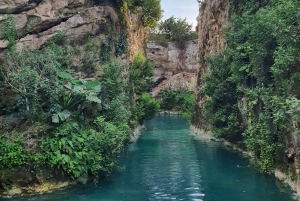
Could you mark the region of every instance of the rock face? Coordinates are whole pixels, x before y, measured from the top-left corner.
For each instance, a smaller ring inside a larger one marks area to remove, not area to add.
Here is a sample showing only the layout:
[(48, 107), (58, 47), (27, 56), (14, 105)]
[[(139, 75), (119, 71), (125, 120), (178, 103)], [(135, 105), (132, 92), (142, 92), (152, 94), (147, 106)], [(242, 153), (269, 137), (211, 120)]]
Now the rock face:
[(207, 55), (216, 53), (216, 52), (224, 50), (226, 47), (226, 41), (224, 33), (224, 29), (228, 25), (229, 15), (229, 0), (204, 0), (201, 5), (199, 9), (199, 16), (197, 17), (198, 25), (197, 27), (199, 39), (199, 53), (200, 63), (198, 77), (199, 77), (197, 85), (197, 98), (196, 113), (193, 124), (199, 129), (206, 133), (203, 129), (202, 116), (203, 118), (203, 102), (208, 98), (204, 96), (201, 91), (203, 85), (202, 81), (205, 76), (209, 70), (205, 58)]
[[(66, 19), (91, 6), (90, 2), (86, 0), (76, 0), (72, 1), (64, 0), (43, 0), (37, 1), (15, 0), (8, 0), (10, 1), (5, 1), (3, 6), (0, 5), (0, 10), (2, 7), (4, 11), (8, 9), (12, 14), (16, 24), (17, 33), (18, 37), (22, 37), (29, 33), (39, 33), (43, 31), (48, 29), (53, 26), (58, 24)], [(1, 14), (0, 18), (5, 19), (5, 14)]]
[(4, 0), (0, 2), (0, 13), (5, 13), (9, 10), (12, 13), (18, 13), (27, 10), (29, 10), (36, 7), (41, 0)]
[[(125, 11), (126, 26), (121, 28), (118, 19), (117, 11), (113, 8), (109, 6), (93, 5), (90, 0), (30, 0), (8, 0), (0, 3), (0, 25), (4, 25), (8, 15), (2, 13), (7, 12), (8, 7), (12, 13), (13, 12), (12, 16), (15, 22), (17, 35), (16, 48), (20, 50), (25, 47), (30, 50), (34, 50), (39, 48), (60, 31), (78, 46), (78, 52), (72, 59), (72, 68), (77, 69), (79, 72), (84, 65), (82, 62), (85, 52), (84, 38), (88, 33), (91, 37), (91, 42), (95, 45), (94, 60), (95, 70), (99, 69), (99, 62), (100, 42), (106, 40), (108, 32), (113, 30), (116, 35), (127, 34), (127, 45), (128, 53), (122, 57), (132, 59), (135, 54), (139, 51), (143, 51), (145, 35), (145, 29), (142, 25), (141, 18), (141, 10), (133, 14), (128, 10)], [(4, 57), (4, 50), (8, 45), (8, 41), (4, 40), (0, 29), (0, 59)], [(98, 74), (96, 72), (91, 74)]]
[[(209, 130), (206, 130), (203, 125), (202, 119), (204, 110), (203, 103), (210, 97), (205, 97), (201, 92), (203, 83), (202, 80), (209, 72), (209, 68), (205, 60), (206, 56), (215, 54), (219, 51), (223, 51), (226, 47), (226, 41), (224, 33), (224, 30), (228, 24), (229, 18), (229, 0), (204, 0), (201, 5), (199, 11), (199, 15), (197, 19), (198, 23), (198, 27), (197, 27), (199, 38), (199, 53), (200, 63), (198, 76), (199, 76), (197, 87), (197, 96), (196, 115), (193, 120), (193, 124), (192, 129), (196, 131), (196, 133), (206, 138), (211, 138), (212, 136)], [(299, 128), (293, 119), (291, 119), (291, 123), (294, 130), (290, 133), (286, 133), (284, 137), (285, 145), (285, 152), (287, 160), (287, 165), (282, 161), (274, 171), (275, 176), (280, 180), (286, 183), (300, 196), (300, 157), (299, 144), (300, 146)], [(245, 110), (248, 105), (244, 97), (239, 102), (239, 110)]]
[(194, 91), (196, 84), (197, 77), (197, 73), (199, 68), (198, 57), (198, 41), (189, 41), (186, 45), (186, 49), (182, 50), (178, 49), (174, 43), (169, 42), (167, 47), (163, 47), (154, 43), (147, 43), (147, 56), (153, 61), (154, 67), (154, 75), (153, 80), (154, 84), (152, 88), (152, 95), (156, 97), (161, 90), (166, 89), (177, 91)]

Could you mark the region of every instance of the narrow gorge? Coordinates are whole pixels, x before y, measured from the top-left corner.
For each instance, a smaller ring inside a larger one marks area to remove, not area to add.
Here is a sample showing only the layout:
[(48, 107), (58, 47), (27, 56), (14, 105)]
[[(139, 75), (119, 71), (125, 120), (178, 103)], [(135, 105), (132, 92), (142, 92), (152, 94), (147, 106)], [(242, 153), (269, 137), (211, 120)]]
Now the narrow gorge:
[[(0, 197), (20, 201), (31, 199), (51, 200), (55, 199), (88, 201), (101, 199), (138, 201), (145, 200), (194, 200), (217, 201), (223, 199), (230, 201), (255, 200), (290, 201), (300, 196), (300, 154), (299, 149), (300, 99), (300, 3), (296, 0), (204, 0), (193, 2), (199, 5), (196, 30), (187, 20), (175, 17), (162, 18), (166, 0), (1, 0), (0, 5)], [(171, 113), (181, 114), (184, 118), (170, 115)], [(295, 194), (282, 185), (287, 184)], [(277, 184), (274, 176), (282, 182)]]

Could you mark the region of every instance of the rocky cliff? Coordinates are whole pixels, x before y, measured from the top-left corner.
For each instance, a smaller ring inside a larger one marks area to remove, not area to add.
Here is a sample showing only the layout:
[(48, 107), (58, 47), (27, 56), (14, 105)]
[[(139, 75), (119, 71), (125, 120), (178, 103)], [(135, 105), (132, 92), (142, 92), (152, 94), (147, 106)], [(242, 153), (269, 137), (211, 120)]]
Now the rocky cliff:
[[(11, 26), (16, 28), (15, 33), (15, 47), (18, 52), (24, 49), (31, 51), (39, 49), (49, 44), (52, 38), (60, 34), (64, 36), (68, 41), (68, 45), (62, 54), (66, 54), (70, 62), (69, 66), (73, 77), (77, 79), (81, 78), (87, 81), (95, 80), (102, 75), (102, 71), (104, 64), (100, 62), (108, 57), (117, 57), (125, 63), (128, 63), (139, 52), (144, 52), (145, 30), (141, 20), (141, 9), (139, 9), (133, 14), (127, 8), (123, 8), (121, 12), (115, 5), (111, 5), (106, 1), (76, 0), (2, 0), (0, 3), (0, 64), (4, 60), (8, 51), (10, 42), (4, 32)], [(13, 171), (0, 171), (0, 194), (12, 195), (15, 194), (41, 192), (45, 192), (75, 183), (70, 181), (62, 175), (53, 176), (53, 172), (41, 169), (40, 171), (35, 172), (27, 165)], [(8, 100), (9, 96), (5, 90), (0, 90), (0, 97), (7, 97), (0, 100), (0, 122), (1, 134), (5, 129), (1, 126), (5, 125), (3, 112), (7, 107), (7, 103), (14, 101)], [(33, 125), (25, 131), (28, 140), (34, 143), (39, 133), (43, 126), (37, 127)], [(16, 117), (13, 124), (17, 124)]]
[[(152, 90), (151, 92), (153, 96), (158, 95), (161, 90), (166, 89), (176, 91), (194, 91), (196, 86), (197, 74), (199, 68), (198, 57), (198, 41), (196, 40), (194, 41), (188, 41), (185, 50), (181, 50), (174, 44), (176, 43), (169, 42), (167, 47), (164, 47), (155, 43), (155, 42), (147, 44), (147, 56), (153, 61), (154, 67), (154, 73)], [(179, 56), (183, 52), (183, 56)]]
[[(89, 0), (76, 0), (72, 1), (66, 0), (14, 0), (9, 1), (0, 2), (0, 26), (4, 24), (5, 20), (8, 16), (6, 13), (11, 13), (15, 23), (17, 36), (16, 47), (19, 50), (25, 47), (30, 50), (38, 49), (57, 33), (61, 32), (69, 38), (74, 44), (78, 45), (77, 55), (72, 58), (72, 62), (73, 67), (80, 70), (84, 65), (82, 62), (85, 52), (84, 36), (90, 35), (91, 41), (95, 46), (94, 59), (95, 69), (99, 68), (98, 64), (99, 58), (100, 45), (101, 41), (107, 41), (109, 34), (116, 38), (121, 38), (127, 34), (127, 38), (122, 42), (127, 43), (127, 54), (121, 57), (131, 59), (139, 51), (143, 51), (144, 46), (145, 30), (141, 22), (141, 10), (132, 15), (129, 10), (125, 9), (123, 14), (126, 21), (126, 26), (120, 27), (120, 21), (116, 10), (110, 5), (98, 5)], [(3, 58), (4, 51), (8, 44), (8, 40), (3, 40), (3, 35), (0, 30), (0, 54)]]
[[(233, 138), (253, 153), (254, 163), (263, 171), (274, 173), (276, 177), (290, 185), (295, 192), (300, 196), (300, 182), (299, 128), (298, 130), (299, 120), (297, 111), (289, 105), (290, 99), (299, 105), (299, 92), (293, 88), (294, 81), (283, 87), (284, 80), (292, 79), (288, 76), (284, 77), (286, 72), (293, 74), (299, 72), (299, 62), (295, 61), (281, 66), (282, 70), (281, 74), (276, 74), (277, 62), (283, 60), (277, 58), (278, 54), (273, 49), (285, 49), (285, 43), (281, 44), (276, 42), (289, 37), (285, 34), (274, 34), (277, 30), (277, 25), (274, 25), (274, 30), (269, 30), (269, 36), (255, 42), (260, 33), (257, 24), (264, 28), (271, 23), (264, 23), (269, 16), (265, 15), (261, 18), (261, 10), (268, 4), (270, 9), (264, 9), (264, 13), (275, 13), (275, 24), (281, 16), (274, 10), (284, 8), (284, 4), (277, 8), (274, 4), (262, 1), (257, 2), (220, 0), (204, 0), (199, 8), (198, 24), (200, 68), (198, 73), (196, 114), (193, 121), (194, 128), (201, 135), (211, 137), (211, 130), (217, 127), (215, 134), (219, 131), (230, 131), (228, 136), (222, 136), (219, 132), (217, 137), (222, 137), (226, 140), (232, 140)], [(214, 100), (214, 114), (220, 112), (219, 118), (223, 116), (225, 120), (214, 119), (214, 124), (206, 125), (203, 119), (205, 111), (204, 105), (206, 101), (212, 103)], [(202, 91), (206, 77), (210, 78), (210, 87), (205, 89), (216, 90), (211, 93), (215, 96), (213, 100)], [(223, 53), (213, 62), (220, 62), (207, 64), (207, 56), (219, 55), (216, 53)], [(277, 103), (285, 106), (289, 113), (284, 113), (281, 106), (277, 107)], [(238, 49), (245, 46), (258, 48), (255, 50)], [(253, 9), (249, 15), (247, 6), (243, 7), (246, 2)], [(227, 38), (231, 43), (226, 43), (225, 28), (229, 28)], [(285, 25), (291, 30), (294, 24), (287, 25), (291, 22), (285, 21)], [(230, 112), (226, 107), (231, 104), (236, 104)], [(256, 53), (265, 48), (265, 52), (262, 56)], [(252, 67), (246, 70), (241, 67), (246, 64)], [(234, 12), (238, 13), (235, 19), (230, 18)], [(265, 71), (255, 74), (257, 69), (264, 69)], [(276, 97), (284, 97), (275, 104)], [(285, 93), (280, 94), (277, 90), (282, 88)], [(283, 112), (280, 118), (275, 117), (279, 112)], [(238, 81), (231, 81), (233, 77), (238, 77)], [(234, 98), (228, 98), (228, 94), (234, 94)], [(244, 13), (246, 19), (239, 20)], [(230, 53), (238, 55), (231, 58)], [(211, 73), (213, 64), (215, 74)], [(234, 131), (237, 135), (231, 139)], [(293, 16), (292, 11), (286, 15)], [(231, 50), (226, 54), (225, 48)], [(293, 65), (293, 73), (289, 72)], [(260, 18), (262, 23), (257, 23)], [(235, 122), (239, 127), (234, 127)], [(277, 35), (275, 39), (271, 35)], [(265, 60), (259, 60), (260, 56)], [(217, 65), (223, 61), (223, 65)], [(278, 147), (272, 147), (275, 143)], [(240, 61), (235, 63), (231, 60)], [(293, 55), (298, 51), (294, 50)], [(291, 42), (291, 46), (296, 45)]]
[(205, 76), (209, 71), (207, 63), (205, 59), (208, 55), (217, 53), (219, 51), (223, 51), (226, 47), (226, 42), (224, 30), (228, 24), (229, 18), (229, 0), (206, 0), (202, 2), (199, 8), (199, 15), (197, 18), (198, 23), (197, 28), (199, 40), (199, 65), (197, 89), (196, 112), (193, 124), (199, 129), (206, 133), (203, 129), (203, 102), (209, 98), (204, 96), (201, 90), (203, 85), (203, 80)]

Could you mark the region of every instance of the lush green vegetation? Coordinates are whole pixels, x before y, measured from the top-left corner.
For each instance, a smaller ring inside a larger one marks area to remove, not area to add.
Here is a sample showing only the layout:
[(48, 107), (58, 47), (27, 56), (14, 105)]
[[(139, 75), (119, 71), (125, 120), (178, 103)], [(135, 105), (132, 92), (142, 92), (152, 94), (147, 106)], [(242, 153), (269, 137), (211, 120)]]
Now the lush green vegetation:
[(129, 80), (131, 80), (130, 85), (131, 92), (130, 92), (132, 111), (132, 115), (131, 120), (134, 124), (134, 122), (141, 121), (153, 118), (159, 110), (159, 103), (147, 93), (150, 88), (150, 84), (152, 83), (153, 71), (153, 65), (149, 59), (145, 59), (141, 53), (138, 53), (134, 59), (130, 67), (129, 72)]
[(174, 91), (162, 90), (158, 96), (158, 98), (160, 101), (160, 105), (162, 110), (177, 111), (182, 112), (184, 117), (188, 119), (191, 119), (194, 114), (194, 112), (195, 96), (193, 92), (186, 92)]
[(160, 104), (158, 100), (154, 98), (152, 98), (150, 94), (146, 93), (143, 93), (139, 99), (138, 98), (138, 102), (140, 106), (140, 112), (139, 110), (142, 120), (148, 120), (152, 118), (159, 112), (160, 108)]
[(116, 164), (116, 157), (120, 152), (123, 146), (124, 140), (128, 139), (130, 133), (130, 129), (126, 124), (117, 126), (110, 122), (106, 121), (103, 117), (99, 116), (94, 121), (92, 125), (87, 127), (80, 126), (75, 122), (65, 123), (56, 128), (55, 131), (44, 140), (41, 145), (41, 151), (45, 157), (45, 162), (56, 169), (63, 170), (67, 175), (73, 179), (77, 179), (84, 184), (88, 179), (88, 175), (93, 175), (94, 180), (97, 181), (99, 172), (109, 174)]
[(211, 129), (216, 137), (222, 137), (231, 141), (242, 141), (247, 148), (254, 153), (259, 162), (261, 170), (267, 172), (272, 170), (276, 162), (284, 159), (283, 149), (284, 145), (283, 140), (286, 134), (297, 130), (299, 122), (300, 99), (299, 101), (300, 72), (299, 64), (300, 48), (299, 22), (300, 18), (299, 11), (300, 2), (296, 0), (267, 0), (263, 1), (249, 0), (238, 1), (231, 0), (231, 10), (230, 25), (226, 33), (226, 38), (228, 45), (226, 51), (216, 56), (211, 56), (207, 59), (211, 72), (204, 80), (204, 93), (211, 98), (205, 104), (205, 120), (207, 128)]
[(185, 43), (190, 40), (194, 40), (198, 38), (198, 36), (196, 32), (192, 30), (192, 25), (187, 22), (186, 19), (176, 18), (172, 16), (168, 19), (164, 21), (161, 21), (156, 29), (149, 29), (148, 34), (148, 40), (153, 41), (163, 46), (163, 47), (167, 47), (168, 46), (167, 42), (175, 42), (177, 46), (181, 49), (185, 49)]
[(144, 58), (141, 53), (137, 54), (132, 63), (128, 65), (122, 64), (118, 61), (117, 57), (126, 52), (126, 36), (122, 35), (117, 36), (113, 29), (108, 32), (106, 41), (101, 41), (98, 45), (93, 39), (91, 34), (87, 33), (82, 42), (86, 50), (83, 59), (84, 68), (88, 75), (94, 75), (95, 49), (100, 47), (99, 55), (100, 77), (93, 77), (94, 81), (77, 78), (76, 73), (71, 67), (71, 58), (76, 52), (76, 44), (70, 41), (63, 33), (59, 33), (39, 49), (34, 51), (29, 51), (25, 49), (17, 52), (15, 48), (15, 30), (12, 18), (8, 18), (6, 24), (2, 29), (10, 43), (10, 48), (6, 51), (7, 56), (1, 64), (0, 75), (0, 92), (1, 96), (0, 107), (0, 169), (5, 170), (11, 170), (26, 166), (33, 171), (45, 168), (52, 170), (57, 174), (62, 174), (67, 178), (84, 183), (91, 177), (97, 180), (99, 175), (104, 176), (110, 173), (117, 164), (116, 159), (118, 155), (122, 150), (124, 144), (129, 141), (132, 130), (140, 121), (153, 117), (159, 110), (159, 103), (147, 94), (153, 73), (153, 67), (151, 61)]
[(160, 34), (165, 34), (166, 37), (172, 41), (174, 41), (179, 48), (182, 49), (186, 46), (185, 45), (186, 41), (195, 39), (199, 38), (196, 32), (192, 31), (192, 25), (187, 22), (186, 19), (176, 18), (172, 16), (164, 21), (160, 22), (158, 29)]
[(137, 11), (139, 7), (142, 8), (142, 21), (144, 26), (147, 27), (153, 28), (157, 27), (159, 19), (160, 20), (161, 19), (163, 11), (160, 4), (162, 2), (159, 0), (117, 0), (117, 1), (121, 6), (121, 10), (125, 10), (128, 8), (133, 12), (137, 12)]

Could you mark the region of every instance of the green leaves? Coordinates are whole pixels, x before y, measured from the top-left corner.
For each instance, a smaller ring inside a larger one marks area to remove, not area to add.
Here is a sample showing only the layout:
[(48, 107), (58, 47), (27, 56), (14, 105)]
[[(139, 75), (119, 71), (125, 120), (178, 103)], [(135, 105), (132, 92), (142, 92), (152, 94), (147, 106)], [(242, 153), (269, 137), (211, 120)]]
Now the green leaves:
[(202, 92), (210, 98), (205, 103), (205, 121), (216, 136), (235, 141), (242, 141), (247, 148), (254, 153), (255, 158), (259, 160), (260, 169), (266, 173), (272, 170), (277, 159), (284, 160), (282, 149), (284, 147), (283, 138), (290, 132), (296, 130), (299, 125), (299, 101), (298, 97), (300, 82), (299, 74), (300, 42), (299, 30), (299, 1), (295, 0), (262, 1), (248, 0), (231, 0), (231, 14), (230, 24), (226, 32), (227, 48), (222, 54), (206, 58), (211, 71), (204, 80), (204, 86)]
[(46, 161), (53, 167), (57, 169), (62, 169), (71, 178), (82, 182), (86, 182), (89, 175), (92, 175), (96, 181), (100, 171), (105, 174), (109, 174), (116, 163), (116, 157), (120, 152), (124, 142), (129, 137), (130, 130), (127, 126), (123, 125), (119, 127), (105, 121), (103, 117), (98, 117), (94, 122), (93, 126), (89, 127), (81, 127), (76, 123), (64, 123), (57, 128), (52, 136), (49, 136), (42, 144), (41, 148), (46, 157)]
[[(63, 122), (64, 121), (72, 115), (72, 111), (79, 110), (79, 106), (85, 102), (88, 103), (94, 103), (101, 104), (101, 101), (97, 96), (98, 93), (101, 92), (101, 87), (100, 82), (96, 81), (86, 81), (82, 79), (77, 80), (73, 79), (71, 75), (65, 72), (60, 71), (59, 73), (60, 77), (69, 80), (69, 82), (64, 86), (67, 90), (66, 94), (63, 94), (60, 98), (59, 108), (57, 110), (52, 116), (52, 122), (55, 123)], [(80, 108), (83, 109), (83, 106)]]
[(70, 116), (71, 116), (72, 113), (71, 112), (67, 110), (63, 110), (62, 112), (59, 112), (53, 115), (52, 118), (52, 122), (54, 123), (58, 123), (64, 121)]
[(195, 97), (194, 93), (190, 92), (186, 92), (162, 90), (158, 96), (158, 98), (160, 101), (160, 105), (161, 109), (166, 110), (173, 110), (182, 112), (184, 117), (188, 119), (191, 119), (194, 114)]
[(15, 41), (17, 37), (16, 29), (16, 25), (13, 16), (10, 14), (8, 14), (6, 19), (3, 24), (2, 24), (0, 28), (3, 36), (3, 39), (8, 41), (9, 43), (8, 47), (11, 51), (14, 50), (15, 46)]
[(140, 95), (148, 91), (152, 82), (153, 72), (153, 66), (152, 62), (148, 59), (144, 58), (144, 57), (140, 51), (137, 55), (136, 54), (132, 63), (129, 68), (129, 78), (131, 86), (133, 91), (136, 95)]
[(59, 78), (70, 80), (74, 78), (68, 73), (64, 71), (58, 71), (57, 75), (59, 76), (57, 77), (61, 77)]
[(168, 19), (164, 21), (162, 21), (159, 25), (159, 29), (162, 35), (163, 34), (167, 34), (171, 40), (175, 41), (176, 45), (181, 49), (185, 48), (184, 47), (185, 42), (191, 39), (192, 33), (192, 25), (187, 23), (186, 19), (174, 18), (173, 16)]
[(37, 167), (42, 164), (44, 164), (44, 160), (45, 160), (44, 156), (38, 153), (31, 153), (26, 150), (23, 146), (23, 141), (19, 133), (12, 133), (8, 134), (1, 134), (0, 139), (0, 169), (3, 170), (12, 170), (19, 167), (26, 165), (30, 165), (33, 167)]
[(142, 8), (142, 17), (143, 25), (146, 27), (154, 28), (157, 27), (157, 24), (160, 19), (161, 19), (163, 11), (162, 10), (160, 3), (162, 1), (158, 0), (123, 0), (123, 7), (125, 3), (126, 4), (126, 6), (128, 5), (131, 11), (136, 12), (138, 6)]
[(97, 93), (101, 92), (101, 86), (99, 82), (97, 81), (91, 81), (84, 83), (85, 88), (88, 90), (92, 90)]
[(159, 112), (160, 106), (159, 101), (154, 98), (152, 98), (150, 94), (145, 93), (144, 92), (138, 100), (138, 104), (139, 103), (141, 107), (140, 108), (142, 114), (141, 119), (143, 120), (147, 120), (151, 119)]

